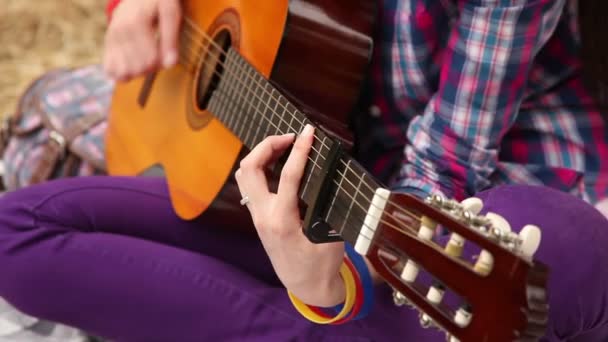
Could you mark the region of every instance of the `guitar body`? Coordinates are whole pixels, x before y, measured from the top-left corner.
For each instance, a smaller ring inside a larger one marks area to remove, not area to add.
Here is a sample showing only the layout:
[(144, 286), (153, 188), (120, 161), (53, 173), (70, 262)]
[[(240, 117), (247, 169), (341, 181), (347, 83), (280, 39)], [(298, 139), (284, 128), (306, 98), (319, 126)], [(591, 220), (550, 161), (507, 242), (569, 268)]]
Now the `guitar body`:
[[(344, 141), (351, 141), (346, 124), (358, 96), (371, 54), (373, 22), (375, 8), (373, 0), (295, 0), (258, 1), (228, 0), (207, 1), (183, 0), (184, 14), (197, 30), (204, 31), (219, 42), (224, 42), (227, 32), (232, 47), (263, 76), (268, 79), (322, 127)], [(205, 213), (211, 221), (221, 221), (223, 226), (233, 224), (251, 228), (249, 213), (239, 205), (240, 196), (232, 175), (235, 167), (247, 149), (235, 135), (214, 117), (214, 113), (197, 105), (200, 100), (199, 85), (203, 81), (204, 39), (181, 45), (180, 57), (193, 62), (187, 67), (180, 65), (148, 77), (117, 85), (114, 94), (106, 140), (108, 170), (111, 175), (141, 175), (154, 166), (161, 167), (167, 180), (173, 205), (179, 216), (185, 219), (191, 219)]]

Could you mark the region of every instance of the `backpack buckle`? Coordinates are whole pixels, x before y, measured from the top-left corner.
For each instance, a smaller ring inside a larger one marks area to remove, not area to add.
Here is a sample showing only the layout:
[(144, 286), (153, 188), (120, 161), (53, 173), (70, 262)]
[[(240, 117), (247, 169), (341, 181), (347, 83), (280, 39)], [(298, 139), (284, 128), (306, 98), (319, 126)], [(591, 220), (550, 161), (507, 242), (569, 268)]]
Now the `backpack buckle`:
[(60, 150), (60, 159), (63, 159), (65, 156), (65, 154), (67, 142), (63, 135), (62, 135), (58, 132), (55, 130), (51, 130), (49, 133), (49, 138), (58, 145), (58, 146)]
[(10, 115), (6, 115), (2, 120), (0, 124), (0, 159), (2, 159), (2, 154), (3, 156), (4, 151), (8, 145), (10, 138), (12, 134), (12, 119)]

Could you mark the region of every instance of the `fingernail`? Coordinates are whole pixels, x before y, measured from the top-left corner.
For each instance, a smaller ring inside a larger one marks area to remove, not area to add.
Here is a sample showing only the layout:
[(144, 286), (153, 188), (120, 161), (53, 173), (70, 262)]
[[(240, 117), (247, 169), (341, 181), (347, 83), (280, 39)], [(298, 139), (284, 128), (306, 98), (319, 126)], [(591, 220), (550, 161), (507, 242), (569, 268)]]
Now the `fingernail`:
[(312, 134), (313, 129), (312, 125), (308, 124), (304, 127), (304, 128), (302, 132), (303, 137), (304, 136), (308, 136)]
[(166, 55), (163, 62), (164, 66), (165, 67), (169, 67), (174, 65), (176, 61), (176, 55), (174, 51), (171, 51), (166, 54)]

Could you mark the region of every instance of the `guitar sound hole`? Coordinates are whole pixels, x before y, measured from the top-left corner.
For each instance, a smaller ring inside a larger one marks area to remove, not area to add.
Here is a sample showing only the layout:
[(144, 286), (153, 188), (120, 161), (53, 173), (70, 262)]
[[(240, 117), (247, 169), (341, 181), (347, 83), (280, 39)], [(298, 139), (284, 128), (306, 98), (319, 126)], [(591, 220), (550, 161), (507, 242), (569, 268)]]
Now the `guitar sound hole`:
[(208, 48), (208, 50), (201, 62), (200, 72), (197, 84), (197, 104), (200, 110), (206, 110), (211, 97), (213, 93), (216, 89), (219, 82), (224, 71), (224, 65), (228, 49), (231, 45), (232, 41), (230, 34), (227, 30), (223, 30), (213, 37), (215, 44), (211, 44)]

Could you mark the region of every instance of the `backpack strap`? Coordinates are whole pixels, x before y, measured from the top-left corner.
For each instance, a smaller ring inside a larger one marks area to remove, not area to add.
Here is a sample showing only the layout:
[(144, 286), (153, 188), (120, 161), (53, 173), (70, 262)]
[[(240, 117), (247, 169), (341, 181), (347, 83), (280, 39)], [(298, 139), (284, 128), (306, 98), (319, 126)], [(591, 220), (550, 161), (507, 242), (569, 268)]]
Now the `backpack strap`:
[(44, 147), (44, 152), (36, 168), (33, 172), (31, 182), (36, 183), (48, 180), (51, 176), (58, 162), (64, 159), (73, 157), (69, 152), (69, 147), (73, 140), (84, 133), (89, 129), (105, 119), (105, 115), (101, 113), (97, 113), (81, 117), (68, 127), (64, 132), (60, 132), (51, 122), (46, 113), (40, 112), (43, 123), (49, 131), (49, 140)]

